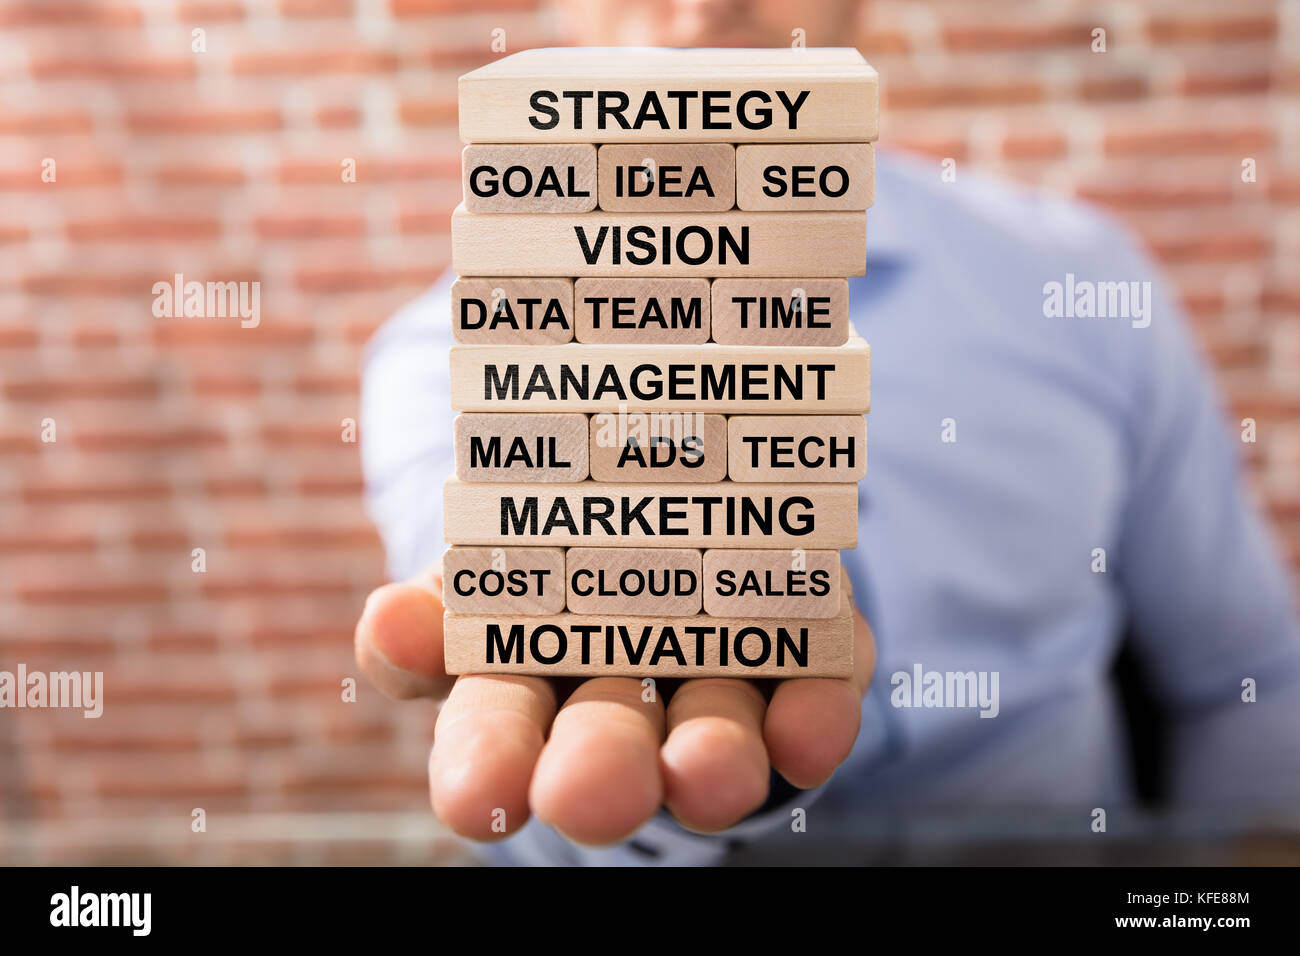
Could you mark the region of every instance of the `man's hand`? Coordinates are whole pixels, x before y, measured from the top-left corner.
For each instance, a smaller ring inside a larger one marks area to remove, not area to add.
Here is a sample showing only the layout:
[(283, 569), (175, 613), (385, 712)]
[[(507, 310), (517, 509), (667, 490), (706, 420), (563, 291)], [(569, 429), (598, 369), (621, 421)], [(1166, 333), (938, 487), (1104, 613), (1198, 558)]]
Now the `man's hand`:
[[(768, 697), (758, 683), (739, 679), (707, 678), (679, 681), (665, 704), (662, 693), (646, 703), (638, 678), (550, 679), (528, 676), (448, 676), (443, 668), (442, 585), (439, 570), (433, 569), (406, 582), (383, 586), (370, 594), (356, 628), (355, 647), (359, 666), (378, 689), (392, 698), (444, 697), (429, 763), (431, 801), (436, 815), (457, 834), (479, 840), (493, 840), (520, 829), (532, 813), (577, 843), (610, 844), (630, 836), (664, 804), (687, 829), (715, 832), (735, 824), (766, 801), (771, 767), (798, 788), (822, 784), (850, 752), (859, 728), (861, 701), (874, 667), (874, 642), (865, 620), (855, 611), (855, 674), (851, 680), (800, 678), (771, 683)], [(505, 810), (506, 834), (492, 831), (497, 809)]]

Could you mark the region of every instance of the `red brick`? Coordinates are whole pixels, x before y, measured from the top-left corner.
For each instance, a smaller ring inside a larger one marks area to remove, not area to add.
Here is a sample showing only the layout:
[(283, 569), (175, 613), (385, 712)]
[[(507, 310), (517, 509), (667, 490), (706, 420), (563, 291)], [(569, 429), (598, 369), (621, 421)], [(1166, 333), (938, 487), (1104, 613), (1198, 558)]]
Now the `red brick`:
[(1270, 68), (1230, 71), (1196, 69), (1189, 71), (1179, 83), (1178, 91), (1187, 96), (1263, 93), (1272, 88), (1275, 76)]
[(329, 129), (342, 128), (353, 128), (359, 126), (362, 120), (362, 113), (359, 108), (351, 106), (331, 106), (318, 109), (316, 113), (316, 122), (320, 127)]
[(1103, 150), (1109, 156), (1144, 155), (1166, 158), (1172, 155), (1195, 155), (1199, 154), (1246, 155), (1246, 151), (1270, 147), (1274, 140), (1273, 132), (1263, 127), (1241, 127), (1234, 129), (1211, 128), (1210, 126), (1162, 128), (1154, 124), (1146, 128), (1109, 131), (1104, 137)]
[(157, 173), (158, 182), (164, 186), (208, 186), (237, 187), (245, 184), (246, 178), (243, 170), (237, 166), (210, 164), (202, 165), (170, 165), (159, 169)]
[(353, 12), (353, 0), (280, 0), (279, 6), (282, 15), (288, 18), (306, 18), (350, 16)]
[(252, 53), (236, 55), (232, 62), (232, 72), (236, 75), (260, 75), (281, 74), (302, 77), (331, 73), (358, 74), (392, 72), (398, 65), (397, 55), (385, 50), (343, 50), (323, 52), (314, 50), (298, 52)]
[(76, 447), (90, 451), (127, 452), (138, 452), (143, 450), (188, 448), (225, 445), (226, 437), (219, 429), (194, 425), (177, 425), (145, 429), (127, 429), (77, 432), (72, 439)]
[(1041, 101), (1044, 97), (1044, 87), (1036, 80), (1019, 78), (996, 81), (968, 78), (962, 81), (928, 83), (924, 82), (883, 82), (881, 89), (881, 108), (901, 110), (947, 109), (958, 107), (989, 107), (1027, 104)]
[(23, 136), (34, 136), (71, 133), (89, 133), (93, 127), (89, 114), (82, 112), (60, 112), (49, 110), (30, 113), (16, 113), (0, 112), (0, 134)]
[(228, 22), (242, 20), (245, 14), (244, 5), (236, 0), (182, 0), (178, 6), (177, 19), (183, 23), (194, 23), (198, 25), (214, 22)]
[(90, 242), (111, 242), (130, 241), (171, 242), (217, 238), (220, 233), (220, 223), (216, 218), (185, 219), (144, 216), (68, 222), (67, 233), (71, 241)]
[(36, 26), (54, 26), (65, 28), (75, 25), (91, 25), (103, 27), (133, 26), (141, 23), (141, 12), (135, 4), (127, 3), (95, 2), (91, 0), (80, 2), (62, 2), (58, 0), (12, 0), (0, 6), (0, 26), (11, 27)]
[(1092, 31), (1098, 24), (1044, 22), (1040, 23), (1006, 22), (949, 26), (941, 30), (942, 41), (950, 50), (962, 52), (984, 51), (1017, 51), (1073, 47), (1085, 51), (1091, 49)]
[(399, 105), (399, 117), (403, 125), (410, 127), (455, 126), (457, 122), (457, 108), (454, 100), (440, 99), (403, 99)]
[(1183, 13), (1177, 16), (1153, 18), (1148, 24), (1148, 33), (1152, 42), (1158, 44), (1201, 43), (1219, 44), (1236, 41), (1273, 39), (1277, 31), (1277, 20), (1271, 15), (1230, 14), (1219, 16), (1200, 16), (1190, 13)]
[(283, 123), (279, 110), (272, 108), (229, 108), (206, 108), (191, 110), (133, 112), (127, 114), (127, 126), (132, 132), (140, 134), (180, 135), (229, 134), (267, 132), (278, 130)]
[[(390, 11), (394, 17), (414, 17), (461, 13), (464, 9), (462, 0), (389, 0)], [(482, 12), (530, 11), (538, 8), (538, 0), (477, 0), (474, 10)]]
[(1146, 75), (1136, 74), (1124, 74), (1112, 76), (1087, 76), (1080, 81), (1078, 87), (1078, 96), (1087, 101), (1103, 101), (1140, 99), (1148, 95), (1148, 81)]
[(106, 377), (84, 375), (66, 378), (47, 377), (7, 381), (4, 386), (4, 392), (8, 398), (17, 401), (47, 401), (53, 399), (101, 399), (124, 398), (151, 398), (158, 395), (159, 383), (155, 377), (145, 375)]
[(60, 190), (109, 185), (119, 185), (123, 179), (123, 170), (120, 164), (112, 163), (80, 164), (75, 161), (61, 161), (55, 156), (56, 162), (56, 181), (47, 183), (41, 179), (42, 167), (39, 162), (34, 162), (27, 168), (11, 168), (0, 171), (0, 190)]
[(2, 324), (0, 328), (0, 348), (28, 348), (36, 346), (39, 340), (35, 327), (20, 325)]
[(254, 225), (257, 235), (264, 239), (282, 239), (307, 240), (319, 238), (355, 237), (364, 235), (366, 227), (365, 219), (358, 215), (347, 215), (325, 212), (316, 214), (288, 215), (265, 215), (255, 218)]
[(164, 81), (193, 78), (197, 73), (193, 56), (184, 58), (168, 57), (149, 58), (140, 56), (107, 58), (99, 56), (89, 57), (80, 56), (42, 59), (33, 61), (30, 68), (33, 76), (39, 80), (47, 79), (58, 80), (71, 78), (110, 81), (137, 80)]

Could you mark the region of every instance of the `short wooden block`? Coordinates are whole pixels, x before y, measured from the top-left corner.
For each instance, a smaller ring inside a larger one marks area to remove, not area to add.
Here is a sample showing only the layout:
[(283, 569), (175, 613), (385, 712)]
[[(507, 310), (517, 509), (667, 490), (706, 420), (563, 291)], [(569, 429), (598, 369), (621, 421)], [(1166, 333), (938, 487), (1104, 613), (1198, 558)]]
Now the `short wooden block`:
[(551, 214), (486, 215), (471, 213), (462, 204), (452, 213), (452, 270), (463, 276), (499, 275), (566, 276), (791, 276), (840, 277), (864, 275), (866, 214), (860, 211), (794, 212), (613, 213), (600, 211), (581, 215)]
[(872, 205), (874, 197), (874, 152), (872, 144), (858, 143), (747, 145), (738, 147), (736, 162), (736, 201), (739, 209), (760, 211), (865, 210)]
[(492, 277), (488, 278), (459, 278), (451, 285), (451, 299), (453, 334), (457, 342), (474, 345), (508, 344), (529, 345), (557, 345), (573, 340), (573, 280), (565, 278)]
[(450, 547), (443, 557), (443, 604), (447, 611), (471, 614), (549, 615), (561, 612), (565, 606), (565, 553), (561, 548), (525, 547), (458, 547)]
[(720, 482), (727, 475), (727, 420), (723, 415), (695, 413), (627, 413), (599, 413), (590, 417), (590, 472), (593, 479), (604, 482)]
[(704, 553), (704, 608), (706, 613), (716, 616), (767, 618), (829, 618), (837, 614), (841, 603), (840, 589), (841, 571), (838, 551), (795, 549), (786, 550), (752, 549), (710, 549)]
[(521, 620), (503, 615), (444, 614), (444, 664), (449, 674), (515, 673), (554, 676), (616, 676), (774, 678), (815, 677), (845, 679), (853, 677), (853, 622), (851, 594), (845, 579), (840, 610), (833, 618), (774, 620), (699, 615), (683, 618), (648, 618), (613, 615), (562, 614)]
[(467, 483), (449, 477), (443, 492), (444, 536), (448, 544), (680, 547), (856, 548), (857, 539), (857, 485), (848, 484), (679, 484), (675, 483), (611, 485), (592, 481), (570, 484), (511, 484)]
[(712, 338), (720, 344), (782, 346), (840, 346), (849, 339), (849, 306), (848, 283), (843, 279), (770, 279), (719, 279), (712, 284)]
[(700, 278), (581, 278), (574, 285), (575, 311), (575, 338), (582, 343), (662, 344), (699, 344), (709, 341), (710, 331), (711, 293), (709, 280)]
[(728, 419), (728, 472), (731, 480), (739, 482), (859, 482), (866, 474), (866, 419), (859, 415), (844, 416), (733, 416)]
[(636, 212), (689, 212), (730, 210), (735, 202), (736, 170), (736, 149), (731, 144), (709, 143), (678, 144), (648, 143), (644, 144), (610, 144), (599, 147), (598, 206), (605, 211)]
[(850, 48), (670, 49), (624, 48), (538, 48), (503, 57), (459, 78), (459, 133), (464, 142), (856, 142), (876, 140), (878, 123), (878, 76), (857, 51)]
[(577, 614), (599, 614), (674, 617), (699, 614), (702, 606), (701, 585), (701, 551), (694, 549), (667, 549), (573, 547), (566, 551), (566, 570), (567, 610)]
[(452, 408), (462, 411), (593, 412), (616, 410), (802, 414), (859, 414), (869, 411), (870, 346), (853, 335), (846, 344), (835, 348), (704, 345), (692, 346), (647, 345), (639, 346), (569, 344), (543, 349), (520, 346), (453, 345), (450, 352)]
[(456, 476), (464, 481), (499, 482), (571, 482), (584, 480), (589, 475), (589, 445), (587, 416), (580, 414), (551, 413), (526, 415), (483, 413), (466, 413), (458, 416), (454, 423), (454, 450)]
[(597, 149), (588, 143), (530, 145), (473, 144), (465, 147), (462, 154), (463, 193), (466, 209), (476, 213), (584, 213), (595, 209), (597, 200)]

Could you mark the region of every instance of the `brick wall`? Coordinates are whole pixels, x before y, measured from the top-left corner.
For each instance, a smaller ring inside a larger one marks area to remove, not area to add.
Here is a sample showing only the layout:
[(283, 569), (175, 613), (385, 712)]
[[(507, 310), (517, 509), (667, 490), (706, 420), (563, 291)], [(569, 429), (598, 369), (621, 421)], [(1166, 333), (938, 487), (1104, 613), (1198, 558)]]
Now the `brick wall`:
[[(382, 578), (381, 550), (361, 508), (357, 445), (344, 440), (344, 419), (356, 418), (359, 350), (380, 321), (448, 264), (448, 215), (459, 194), (454, 78), (490, 58), (491, 30), (504, 27), (510, 51), (560, 40), (531, 0), (4, 0), (0, 15), (0, 668), (105, 670), (111, 706), (100, 721), (65, 712), (4, 711), (0, 721), (0, 859), (112, 859), (406, 859), (365, 813), (423, 814), (431, 704), (389, 705), (361, 683), (356, 704), (342, 702), (340, 680), (353, 675), (350, 630), (365, 593)], [(877, 0), (854, 39), (884, 76), (883, 143), (971, 165), (1091, 198), (1137, 229), (1174, 277), (1231, 401), (1230, 420), (1257, 419), (1259, 443), (1247, 447), (1254, 482), (1300, 567), (1300, 14), (1282, 0), (1116, 0), (1110, 3), (934, 0)], [(237, 319), (155, 318), (153, 284), (178, 272), (188, 280), (261, 282), (260, 325), (242, 329)], [(439, 835), (408, 823), (410, 836), (433, 857), (448, 853)], [(208, 834), (191, 834), (191, 809), (208, 812)], [(1245, 157), (1256, 160), (1257, 182), (1241, 182)], [(1091, 51), (1095, 27), (1106, 29), (1106, 53)], [(206, 573), (193, 573), (193, 548), (205, 549)]]

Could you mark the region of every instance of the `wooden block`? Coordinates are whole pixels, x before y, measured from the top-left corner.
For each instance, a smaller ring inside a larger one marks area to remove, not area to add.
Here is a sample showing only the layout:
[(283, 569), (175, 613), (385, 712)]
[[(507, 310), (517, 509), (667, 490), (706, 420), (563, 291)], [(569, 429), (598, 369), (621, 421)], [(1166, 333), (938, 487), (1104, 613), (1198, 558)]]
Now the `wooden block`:
[(447, 611), (471, 614), (549, 615), (561, 612), (565, 605), (565, 555), (563, 549), (538, 547), (450, 547), (443, 557), (443, 603)]
[(834, 617), (841, 605), (840, 587), (841, 571), (838, 551), (796, 549), (787, 550), (749, 549), (710, 549), (704, 553), (704, 610), (711, 615), (725, 617), (816, 619)]
[(684, 618), (652, 618), (567, 613), (523, 620), (499, 615), (467, 615), (448, 612), (444, 617), (443, 653), (448, 674), (514, 673), (553, 676), (615, 676), (775, 678), (816, 677), (846, 679), (853, 675), (853, 618), (849, 588), (842, 586), (843, 600), (838, 614), (833, 618), (757, 621), (753, 619), (700, 615)]
[(734, 482), (859, 482), (866, 473), (866, 419), (859, 415), (845, 416), (733, 416), (728, 419), (728, 473)]
[(699, 143), (683, 144), (648, 143), (644, 144), (610, 144), (599, 147), (598, 206), (605, 211), (636, 212), (689, 212), (730, 210), (735, 202), (736, 166), (736, 147), (726, 143)]
[(591, 478), (604, 482), (720, 482), (727, 476), (727, 420), (723, 415), (695, 413), (626, 413), (599, 413), (589, 418)]
[(872, 144), (865, 143), (848, 143), (756, 145), (740, 146), (737, 151), (736, 184), (736, 205), (743, 210), (793, 211), (832, 210), (865, 210), (872, 205), (874, 197), (874, 152)]
[(476, 345), (505, 344), (534, 345), (554, 345), (569, 342), (573, 337), (573, 280), (566, 278), (491, 277), (487, 278), (459, 278), (451, 285), (451, 299), (453, 334), (457, 342)]
[(710, 332), (711, 293), (709, 280), (700, 278), (658, 278), (640, 279), (618, 278), (581, 278), (574, 285), (575, 338), (582, 343), (663, 344), (700, 344), (708, 341)]
[(466, 208), (475, 213), (584, 213), (595, 209), (597, 198), (597, 149), (588, 143), (530, 145), (473, 144), (465, 147), (462, 154), (463, 196)]
[(815, 485), (714, 483), (710, 484), (639, 484), (611, 485), (592, 481), (570, 484), (512, 484), (466, 483), (450, 477), (443, 488), (444, 536), (449, 544), (492, 545), (496, 544), (600, 546), (683, 547), (854, 548), (857, 541), (857, 486), (852, 484), (819, 484)]
[(878, 76), (857, 51), (849, 48), (763, 49), (668, 49), (662, 48), (538, 48), (504, 57), (459, 78), (460, 137), (465, 142), (847, 142), (863, 142), (877, 139)]
[(587, 417), (581, 414), (552, 413), (522, 415), (516, 414), (466, 413), (458, 416), (454, 423), (454, 451), (457, 477), (465, 481), (498, 482), (571, 482), (584, 480), (589, 474), (589, 446)]
[(843, 279), (750, 279), (719, 279), (712, 284), (712, 338), (720, 344), (783, 346), (840, 346), (848, 340), (848, 283)]
[(846, 344), (835, 348), (705, 345), (691, 346), (646, 345), (638, 346), (569, 344), (543, 349), (520, 346), (453, 345), (450, 351), (452, 408), (464, 411), (607, 411), (611, 410), (805, 414), (859, 414), (869, 411), (870, 348), (862, 339), (852, 335)]
[(462, 203), (452, 214), (452, 267), (458, 275), (665, 276), (791, 276), (841, 277), (864, 275), (866, 214), (860, 211), (792, 212), (611, 213), (600, 211), (581, 215), (549, 214), (480, 215), (468, 212)]
[(673, 617), (699, 614), (702, 606), (701, 587), (701, 551), (694, 549), (668, 548), (661, 549), (592, 547), (573, 547), (566, 551), (566, 573), (567, 609), (576, 614), (598, 614)]

